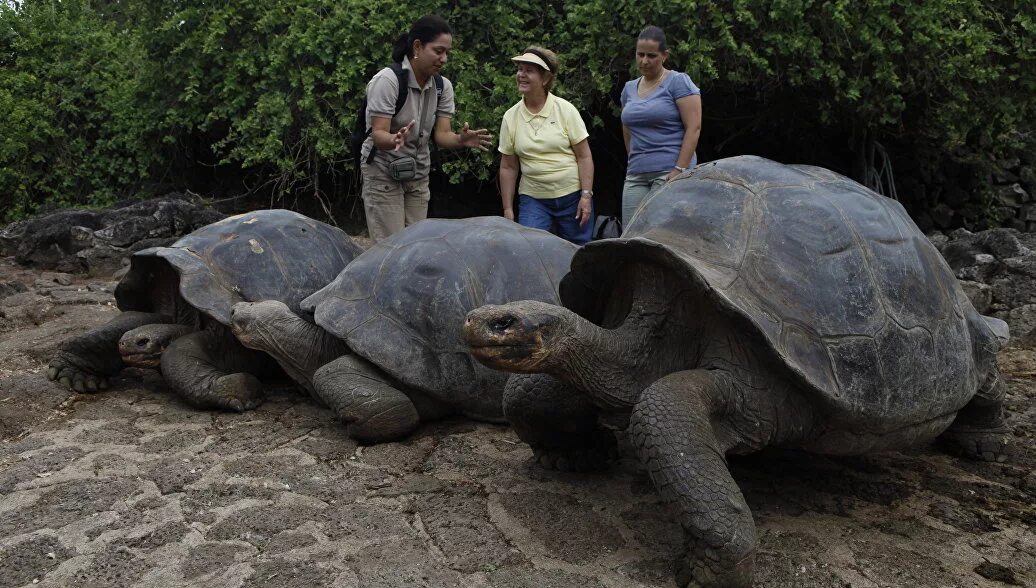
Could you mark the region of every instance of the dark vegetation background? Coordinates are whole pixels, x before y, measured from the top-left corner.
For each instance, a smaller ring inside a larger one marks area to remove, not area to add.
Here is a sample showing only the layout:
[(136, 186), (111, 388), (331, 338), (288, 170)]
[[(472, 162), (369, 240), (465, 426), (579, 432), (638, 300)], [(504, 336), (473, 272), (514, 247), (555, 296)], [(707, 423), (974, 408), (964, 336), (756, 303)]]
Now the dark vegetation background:
[[(226, 209), (281, 205), (357, 228), (363, 220), (348, 147), (350, 129), (368, 77), (388, 63), (391, 41), (422, 13), (440, 13), (454, 25), (454, 51), (444, 72), (457, 87), (458, 119), (497, 131), (501, 114), (518, 99), (509, 58), (533, 41), (555, 49), (563, 60), (557, 92), (578, 106), (591, 126), (601, 213), (616, 212), (625, 161), (618, 118), (617, 93), (633, 73), (634, 35), (647, 23), (662, 25), (671, 39), (671, 67), (688, 72), (703, 91), (705, 113), (699, 160), (754, 153), (783, 162), (821, 164), (897, 196), (923, 227), (931, 224), (930, 211), (948, 201), (957, 214), (952, 222), (978, 229), (1002, 223), (991, 185), (1004, 166), (1032, 174), (1036, 104), (1036, 4), (1030, 0), (646, 0), (454, 1), (312, 0), (9, 0), (0, 8), (0, 221), (11, 221), (42, 210), (76, 205), (101, 206), (186, 189), (213, 199)], [(494, 154), (467, 153), (442, 155), (433, 182), (432, 216), (497, 214)]]

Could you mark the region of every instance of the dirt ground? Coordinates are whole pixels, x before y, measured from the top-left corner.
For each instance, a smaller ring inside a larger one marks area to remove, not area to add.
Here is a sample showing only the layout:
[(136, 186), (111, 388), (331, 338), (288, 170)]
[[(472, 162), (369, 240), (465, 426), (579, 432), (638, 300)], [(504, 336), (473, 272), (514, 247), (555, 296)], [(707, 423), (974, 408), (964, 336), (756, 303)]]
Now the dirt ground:
[[(172, 396), (155, 373), (127, 370), (105, 394), (77, 395), (45, 380), (45, 365), (61, 340), (107, 321), (115, 314), (110, 281), (33, 272), (0, 258), (0, 284), (18, 280), (28, 289), (0, 303), (0, 586), (410, 587), (583, 587), (672, 586), (672, 563), (680, 550), (681, 530), (629, 454), (607, 474), (566, 474), (544, 471), (531, 462), (531, 451), (507, 427), (452, 420), (425, 427), (403, 442), (362, 448), (347, 438), (328, 412), (283, 383), (260, 409), (242, 415), (195, 410)], [(1003, 351), (999, 358), (1010, 383), (1008, 405), (1014, 430), (1013, 457), (1005, 464), (968, 463), (925, 446), (901, 453), (834, 459), (793, 452), (770, 451), (731, 463), (756, 518), (760, 543), (757, 570), (758, 586), (1036, 586), (1036, 350)]]

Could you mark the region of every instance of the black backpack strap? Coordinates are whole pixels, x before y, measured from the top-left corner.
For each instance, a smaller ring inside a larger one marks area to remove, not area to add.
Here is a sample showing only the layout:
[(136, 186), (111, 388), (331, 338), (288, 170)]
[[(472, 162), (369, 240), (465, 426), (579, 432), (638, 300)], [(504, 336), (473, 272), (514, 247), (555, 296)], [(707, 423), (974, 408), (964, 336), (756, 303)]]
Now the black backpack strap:
[[(397, 115), (405, 104), (409, 95), (409, 74), (407, 70), (403, 68), (402, 63), (393, 63), (388, 67), (396, 74), (398, 91), (393, 116)], [(373, 161), (376, 150), (376, 148), (373, 144), (366, 161), (368, 165)], [(436, 75), (437, 81), (437, 91), (441, 94), (441, 76)], [(364, 139), (372, 133), (373, 129), (368, 127)]]
[(403, 68), (402, 63), (394, 63), (389, 66), (396, 75), (398, 90), (397, 99), (395, 105), (394, 116), (398, 114), (406, 102), (409, 95), (409, 74), (407, 70)]

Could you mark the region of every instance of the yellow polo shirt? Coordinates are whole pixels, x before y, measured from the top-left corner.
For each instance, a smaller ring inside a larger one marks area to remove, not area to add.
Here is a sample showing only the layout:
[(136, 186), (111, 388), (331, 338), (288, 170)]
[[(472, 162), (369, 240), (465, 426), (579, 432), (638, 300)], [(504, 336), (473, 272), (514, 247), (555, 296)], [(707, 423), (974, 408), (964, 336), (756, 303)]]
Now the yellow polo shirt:
[(568, 101), (548, 93), (544, 106), (537, 114), (531, 114), (522, 99), (505, 113), (501, 125), (499, 151), (506, 155), (516, 155), (519, 159), (521, 175), (519, 193), (542, 199), (558, 198), (581, 189), (573, 146), (588, 138), (588, 131), (577, 109)]

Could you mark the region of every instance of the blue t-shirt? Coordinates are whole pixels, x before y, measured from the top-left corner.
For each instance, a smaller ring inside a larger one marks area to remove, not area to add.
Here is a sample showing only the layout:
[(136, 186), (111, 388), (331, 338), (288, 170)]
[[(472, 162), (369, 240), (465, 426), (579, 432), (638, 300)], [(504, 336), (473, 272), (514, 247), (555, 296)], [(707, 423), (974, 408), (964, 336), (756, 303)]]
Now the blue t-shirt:
[[(621, 120), (623, 125), (629, 129), (631, 135), (627, 174), (669, 171), (677, 162), (685, 131), (676, 102), (680, 98), (690, 95), (700, 95), (700, 90), (685, 73), (670, 71), (656, 88), (645, 99), (638, 96), (638, 77), (625, 83), (620, 99), (622, 105)], [(696, 158), (695, 154), (690, 164), (695, 166)]]

